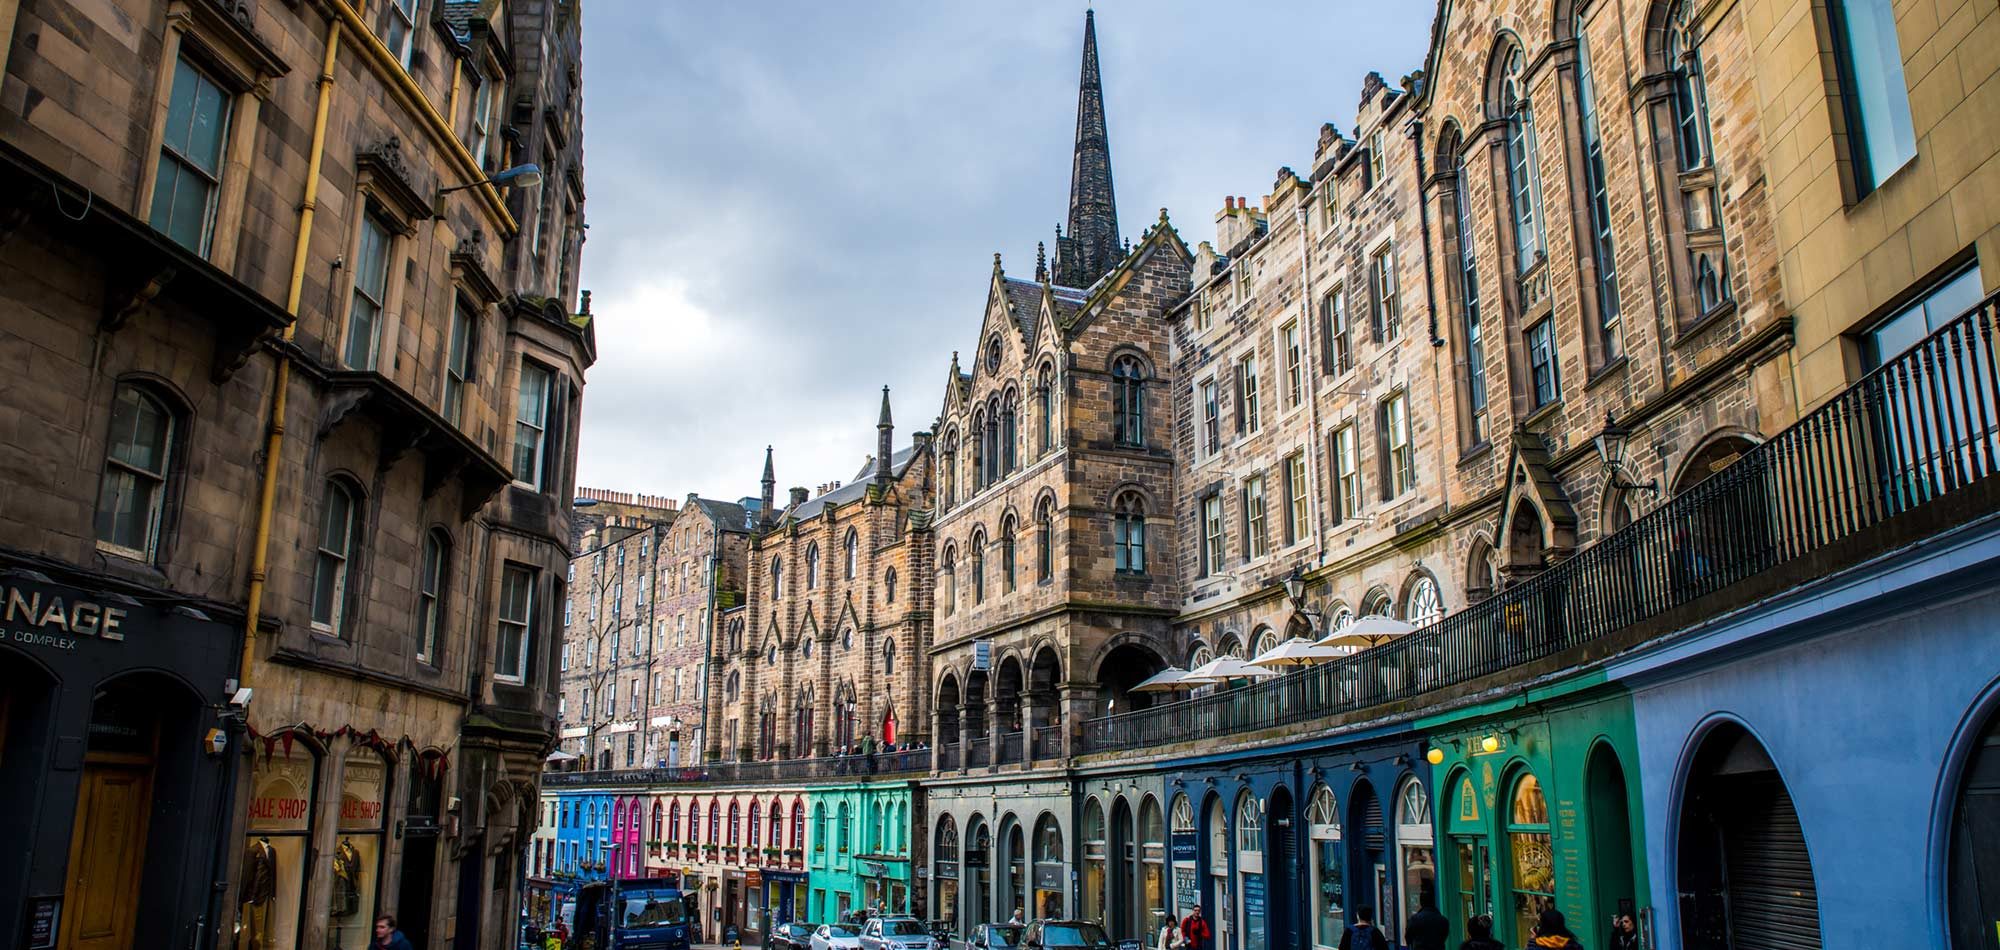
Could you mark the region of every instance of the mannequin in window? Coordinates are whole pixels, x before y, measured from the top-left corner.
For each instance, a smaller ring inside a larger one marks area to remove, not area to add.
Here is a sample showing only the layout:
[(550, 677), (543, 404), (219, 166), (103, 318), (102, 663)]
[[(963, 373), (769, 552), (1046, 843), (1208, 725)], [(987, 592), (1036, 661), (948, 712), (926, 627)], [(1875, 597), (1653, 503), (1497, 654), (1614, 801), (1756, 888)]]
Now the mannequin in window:
[(332, 857), (333, 889), (330, 911), (331, 917), (348, 917), (358, 912), (361, 902), (360, 889), (361, 857), (351, 839), (343, 837), (337, 846)]
[(239, 894), (240, 911), (236, 944), (238, 950), (264, 950), (273, 946), (272, 935), (271, 904), (277, 890), (277, 856), (269, 838), (261, 836), (247, 844), (243, 857)]

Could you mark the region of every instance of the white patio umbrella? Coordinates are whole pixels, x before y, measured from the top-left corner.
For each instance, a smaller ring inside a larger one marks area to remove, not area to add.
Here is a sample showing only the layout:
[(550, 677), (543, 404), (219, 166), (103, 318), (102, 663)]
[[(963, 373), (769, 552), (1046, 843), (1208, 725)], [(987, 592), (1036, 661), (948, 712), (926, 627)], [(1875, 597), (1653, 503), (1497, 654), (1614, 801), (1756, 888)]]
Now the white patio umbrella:
[(1309, 640), (1301, 637), (1293, 637), (1279, 644), (1248, 662), (1257, 667), (1293, 667), (1317, 664), (1345, 655), (1344, 651), (1333, 648), (1320, 646)]
[(545, 761), (552, 762), (563, 762), (575, 760), (578, 756), (561, 750), (556, 750), (546, 757)]
[(1183, 682), (1189, 671), (1176, 667), (1168, 667), (1131, 688), (1131, 692), (1168, 692), (1192, 689), (1196, 684)]
[(1279, 675), (1275, 671), (1252, 665), (1238, 657), (1226, 656), (1217, 658), (1189, 672), (1180, 682), (1196, 685), (1209, 684), (1234, 679), (1252, 679)]
[(1370, 648), (1413, 632), (1416, 628), (1409, 623), (1380, 615), (1369, 615), (1354, 620), (1314, 644), (1321, 647), (1341, 647)]

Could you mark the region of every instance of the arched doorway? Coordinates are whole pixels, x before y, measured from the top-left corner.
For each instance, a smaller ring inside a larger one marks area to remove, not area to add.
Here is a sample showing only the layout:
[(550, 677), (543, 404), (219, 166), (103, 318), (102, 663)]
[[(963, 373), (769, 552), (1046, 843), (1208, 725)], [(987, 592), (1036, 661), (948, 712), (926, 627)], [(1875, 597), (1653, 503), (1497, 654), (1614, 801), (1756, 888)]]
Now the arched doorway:
[(1297, 909), (1301, 904), (1294, 871), (1298, 866), (1298, 848), (1294, 799), (1286, 788), (1281, 786), (1273, 790), (1267, 801), (1266, 870), (1269, 899), (1269, 946), (1276, 948), (1300, 947), (1303, 942), (1297, 931)]
[(1677, 843), (1677, 891), (1680, 896), (1681, 939), (1684, 950), (1746, 950), (1767, 947), (1818, 948), (1821, 944), (1816, 885), (1803, 830), (1785, 782), (1764, 746), (1742, 726), (1729, 722), (1715, 728), (1701, 741), (1683, 791)]
[(958, 902), (960, 867), (960, 841), (956, 820), (947, 813), (940, 818), (933, 838), (932, 867), (933, 890), (931, 904), (937, 917), (945, 923), (946, 929), (958, 934)]
[(1131, 688), (1165, 668), (1166, 662), (1150, 648), (1135, 643), (1126, 643), (1113, 648), (1100, 663), (1095, 678), (1099, 688), (1100, 710), (1108, 714), (1146, 708), (1152, 703), (1152, 694), (1131, 692)]
[(1385, 824), (1383, 803), (1366, 778), (1356, 781), (1350, 793), (1348, 826), (1353, 832), (1347, 837), (1349, 860), (1349, 884), (1347, 893), (1349, 920), (1355, 907), (1365, 905), (1377, 909), (1377, 923), (1384, 923), (1393, 905), (1394, 886), (1387, 858), (1387, 829)]
[(1234, 904), (1229, 880), (1231, 845), (1227, 816), (1227, 807), (1220, 795), (1210, 794), (1204, 809), (1204, 857), (1206, 864), (1206, 879), (1203, 898), (1206, 916), (1214, 933), (1214, 947), (1227, 950), (1234, 947), (1231, 936), (1234, 930)]
[(1429, 795), (1422, 783), (1413, 775), (1404, 779), (1398, 791), (1395, 812), (1395, 834), (1400, 880), (1396, 913), (1387, 923), (1393, 933), (1399, 933), (1402, 927), (1421, 906), (1437, 907), (1437, 884), (1435, 836)]
[(1094, 795), (1085, 799), (1080, 836), (1083, 845), (1081, 877), (1081, 915), (1082, 919), (1104, 921), (1108, 928), (1114, 924), (1107, 914), (1109, 877), (1108, 870), (1109, 844), (1106, 816), (1100, 800)]
[(1141, 804), (1138, 821), (1138, 837), (1140, 849), (1139, 887), (1135, 917), (1141, 935), (1156, 933), (1167, 911), (1164, 899), (1166, 848), (1165, 825), (1159, 801), (1148, 795)]
[(1018, 910), (1024, 919), (1034, 911), (1028, 901), (1028, 871), (1026, 835), (1019, 821), (1010, 816), (1005, 826), (1005, 879), (1003, 883), (1005, 898), (1003, 907), (996, 909), (996, 917), (1010, 916)]
[(1110, 818), (1110, 834), (1111, 880), (1109, 886), (1109, 903), (1106, 920), (1116, 939), (1143, 938), (1145, 934), (1140, 925), (1134, 888), (1137, 854), (1133, 833), (1133, 813), (1126, 799), (1121, 796), (1113, 800)]
[(1234, 836), (1237, 867), (1237, 893), (1240, 917), (1237, 921), (1241, 950), (1272, 950), (1269, 922), (1272, 902), (1266, 871), (1265, 803), (1246, 790), (1236, 801)]
[[(36, 659), (0, 646), (0, 662), (7, 674), (0, 677), (0, 763), (7, 767), (0, 770), (0, 841), (31, 842), (38, 826), (37, 800), (43, 792), (44, 778), (39, 764), (46, 761), (55, 730), (51, 728), (58, 683)], [(23, 860), (0, 861), (0, 894), (26, 894), (31, 862)]]
[(1033, 913), (1042, 918), (1059, 918), (1067, 913), (1066, 902), (1065, 848), (1062, 831), (1054, 815), (1045, 812), (1037, 821), (1034, 833), (1035, 860)]
[(1055, 650), (1047, 645), (1035, 652), (1028, 673), (1028, 697), (1032, 704), (1033, 715), (1029, 724), (1030, 758), (1049, 758), (1062, 755), (1061, 735), (1064, 718), (1061, 706), (1063, 681), (1060, 662)]
[(1011, 655), (1000, 662), (995, 677), (995, 708), (998, 718), (997, 727), (1001, 734), (1000, 762), (1020, 761), (1024, 747), (1022, 712), (1022, 694), (1025, 684), (1025, 676), (1021, 662)]
[(1637, 915), (1637, 900), (1633, 860), (1633, 847), (1627, 784), (1622, 766), (1609, 744), (1599, 743), (1592, 751), (1585, 773), (1586, 793), (1590, 818), (1590, 852), (1599, 911), (1592, 916), (1592, 926), (1597, 931), (1595, 945), (1608, 946), (1611, 940), (1610, 917), (1615, 914)]
[(1969, 950), (1986, 947), (1996, 921), (2000, 921), (2000, 711), (1989, 716), (1982, 734), (1974, 741), (1953, 810), (1949, 842), (1948, 887), (1948, 924), (1954, 950)]

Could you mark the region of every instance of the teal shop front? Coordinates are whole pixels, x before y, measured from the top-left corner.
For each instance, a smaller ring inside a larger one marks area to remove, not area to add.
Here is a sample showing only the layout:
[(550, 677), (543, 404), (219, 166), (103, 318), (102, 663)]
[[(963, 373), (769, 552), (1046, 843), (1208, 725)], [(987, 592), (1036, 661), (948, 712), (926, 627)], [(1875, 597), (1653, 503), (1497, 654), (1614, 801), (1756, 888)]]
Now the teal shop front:
[(1491, 914), (1497, 939), (1507, 946), (1526, 946), (1541, 910), (1559, 909), (1586, 946), (1608, 946), (1612, 916), (1628, 912), (1644, 927), (1651, 915), (1643, 841), (1642, 803), (1634, 722), (1629, 695), (1593, 671), (1509, 699), (1478, 705), (1418, 722), (1431, 743), (1427, 754), (1435, 783), (1439, 906), (1453, 925), (1454, 941), (1464, 938), (1464, 921), (1475, 914)]
[(914, 785), (911, 781), (820, 786), (807, 789), (811, 809), (806, 918), (814, 922), (837, 921), (867, 907), (896, 915), (913, 913), (910, 829)]

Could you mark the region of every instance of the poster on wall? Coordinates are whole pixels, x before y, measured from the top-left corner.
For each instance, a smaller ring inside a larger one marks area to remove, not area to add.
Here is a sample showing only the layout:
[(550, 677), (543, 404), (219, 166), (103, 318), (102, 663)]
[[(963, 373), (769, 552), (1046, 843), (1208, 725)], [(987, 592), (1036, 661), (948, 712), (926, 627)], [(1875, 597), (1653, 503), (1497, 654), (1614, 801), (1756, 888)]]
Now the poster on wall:
[(1267, 946), (1266, 939), (1267, 926), (1265, 877), (1260, 874), (1244, 874), (1241, 881), (1244, 928), (1243, 950), (1263, 950)]
[(1198, 902), (1198, 876), (1193, 868), (1178, 867), (1174, 868), (1174, 885), (1175, 905), (1178, 916), (1185, 916)]

